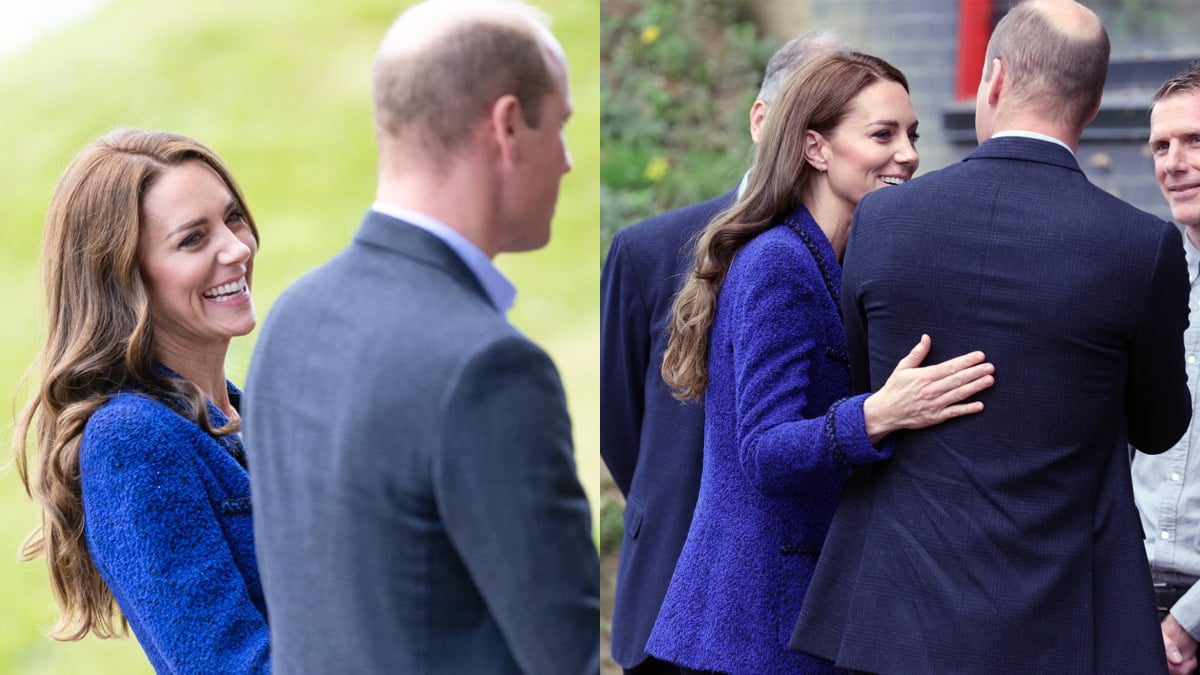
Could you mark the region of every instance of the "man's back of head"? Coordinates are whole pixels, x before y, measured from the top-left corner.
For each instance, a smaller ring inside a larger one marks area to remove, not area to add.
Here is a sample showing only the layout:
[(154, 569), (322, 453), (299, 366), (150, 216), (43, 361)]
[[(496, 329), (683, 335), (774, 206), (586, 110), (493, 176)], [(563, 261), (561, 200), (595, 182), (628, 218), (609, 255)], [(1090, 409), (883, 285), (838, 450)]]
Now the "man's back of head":
[(396, 140), (410, 152), (420, 152), (437, 164), (457, 155), (469, 140), (472, 126), (491, 103), (506, 93), (522, 101), (525, 120), (531, 126), (538, 126), (541, 98), (559, 88), (556, 78), (566, 67), (561, 48), (547, 28), (548, 18), (536, 8), (510, 0), (426, 0), (403, 13), (389, 30), (378, 50), (372, 70), (372, 90), (376, 131), (380, 137)]
[(1107, 32), (1099, 19), (1092, 11), (1072, 0), (1027, 0), (1007, 13), (997, 25), (988, 44), (983, 77), (985, 83), (992, 80), (997, 60), (1003, 65), (1007, 79), (1009, 112), (1020, 109), (1062, 125), (1078, 134), (1094, 116), (1101, 98), (1107, 74), (1110, 46)]
[(375, 127), (379, 150), (379, 200), (423, 213), (459, 232), (490, 258), (501, 252), (537, 249), (546, 244), (560, 181), (571, 166), (561, 132), (571, 110), (565, 55), (541, 12), (517, 0), (427, 0), (402, 13), (385, 36), (373, 64), (372, 86)]

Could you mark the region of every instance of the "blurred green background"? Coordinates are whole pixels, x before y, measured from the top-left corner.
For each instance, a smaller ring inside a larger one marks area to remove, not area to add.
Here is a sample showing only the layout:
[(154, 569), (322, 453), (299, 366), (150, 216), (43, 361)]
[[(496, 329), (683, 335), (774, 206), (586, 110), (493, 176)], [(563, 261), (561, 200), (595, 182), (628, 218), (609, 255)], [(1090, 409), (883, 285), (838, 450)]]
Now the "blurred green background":
[[(37, 261), (46, 203), (60, 173), (83, 144), (116, 126), (170, 129), (196, 137), (220, 153), (242, 185), (262, 234), (254, 288), (260, 322), (283, 287), (345, 246), (374, 197), (376, 157), (371, 129), (368, 83), (370, 60), (388, 25), (409, 2), (377, 0), (179, 0), (114, 0), (92, 15), (0, 60), (0, 144), (9, 160), (0, 164), (0, 286), (6, 319), (0, 323), (0, 398), (10, 399), (0, 420), (0, 445), (9, 448), (13, 413), (26, 399), (18, 384), (43, 338), (44, 308)], [(553, 29), (567, 50), (575, 114), (566, 131), (575, 169), (564, 178), (550, 246), (536, 253), (499, 257), (498, 264), (520, 289), (510, 320), (551, 353), (563, 375), (572, 414), (579, 472), (597, 516), (600, 465), (598, 453), (599, 81), (599, 0), (530, 0), (553, 16)], [(5, 629), (0, 632), (0, 674), (151, 673), (151, 668), (134, 640), (86, 640), (59, 644), (44, 636), (55, 615), (44, 562), (18, 563), (17, 547), (39, 518), (9, 462), (0, 473), (0, 599)], [(228, 361), (228, 377), (242, 383), (254, 341), (254, 335), (234, 341)]]

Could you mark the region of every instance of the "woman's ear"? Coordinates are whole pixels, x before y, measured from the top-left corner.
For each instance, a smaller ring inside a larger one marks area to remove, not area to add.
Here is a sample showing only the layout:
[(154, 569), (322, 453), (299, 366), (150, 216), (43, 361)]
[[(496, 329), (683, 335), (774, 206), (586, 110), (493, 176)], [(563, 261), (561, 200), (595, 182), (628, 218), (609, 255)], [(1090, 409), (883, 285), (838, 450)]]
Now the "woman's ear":
[(827, 156), (828, 146), (828, 142), (820, 133), (810, 129), (805, 131), (804, 148), (804, 156), (807, 163), (819, 172), (825, 172), (828, 168), (828, 160)]

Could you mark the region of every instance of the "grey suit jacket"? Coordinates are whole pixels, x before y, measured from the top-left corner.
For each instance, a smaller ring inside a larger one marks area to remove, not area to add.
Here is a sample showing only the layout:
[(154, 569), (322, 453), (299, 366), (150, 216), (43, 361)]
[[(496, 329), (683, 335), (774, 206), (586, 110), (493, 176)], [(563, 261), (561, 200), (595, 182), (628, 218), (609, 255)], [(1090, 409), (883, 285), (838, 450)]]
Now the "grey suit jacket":
[(275, 673), (598, 673), (598, 558), (591, 536), (588, 504), (576, 474), (564, 395), (555, 367), (546, 354), (508, 324), (490, 302), (473, 274), (450, 248), (424, 230), (370, 211), (349, 248), (287, 289), (274, 305), (259, 337), (247, 381), (244, 409), (258, 559), (268, 608)]

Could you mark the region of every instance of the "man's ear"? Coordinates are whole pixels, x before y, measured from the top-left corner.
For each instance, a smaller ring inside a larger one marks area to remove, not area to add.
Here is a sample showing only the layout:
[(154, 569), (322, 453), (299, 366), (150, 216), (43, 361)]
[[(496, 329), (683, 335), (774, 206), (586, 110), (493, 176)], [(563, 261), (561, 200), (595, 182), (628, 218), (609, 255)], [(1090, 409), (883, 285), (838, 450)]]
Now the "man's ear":
[(520, 100), (515, 95), (507, 94), (496, 99), (491, 108), (489, 121), (491, 126), (491, 133), (499, 151), (501, 159), (508, 163), (512, 163), (518, 160), (520, 156), (518, 142), (518, 131), (524, 125), (523, 112)]
[(810, 129), (805, 131), (804, 146), (804, 156), (806, 161), (815, 169), (820, 172), (825, 172), (828, 168), (828, 160), (826, 156), (826, 151), (828, 147), (828, 141), (818, 132)]
[(995, 106), (1002, 92), (1009, 89), (1007, 67), (1002, 60), (994, 57), (992, 65), (992, 77), (986, 84), (986, 99), (989, 105)]

